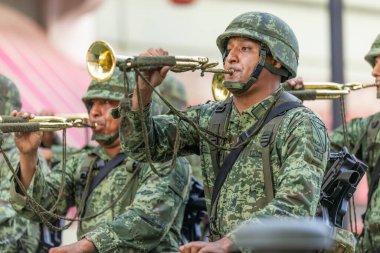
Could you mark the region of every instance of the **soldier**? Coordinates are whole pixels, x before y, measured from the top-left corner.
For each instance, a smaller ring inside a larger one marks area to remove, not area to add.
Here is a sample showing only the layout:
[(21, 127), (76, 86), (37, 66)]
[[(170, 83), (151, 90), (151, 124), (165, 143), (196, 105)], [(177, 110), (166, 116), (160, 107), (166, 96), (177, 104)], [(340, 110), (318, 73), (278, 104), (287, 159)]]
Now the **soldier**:
[[(193, 127), (182, 121), (179, 126), (180, 143), (179, 156), (194, 153), (201, 155), (207, 205), (212, 227), (211, 242), (193, 242), (180, 247), (180, 252), (230, 252), (238, 250), (234, 231), (239, 224), (258, 220), (264, 216), (311, 216), (315, 215), (320, 192), (320, 188), (328, 156), (329, 144), (325, 125), (312, 111), (300, 105), (300, 101), (281, 88), (280, 82), (295, 76), (298, 64), (298, 42), (291, 28), (284, 21), (270, 13), (249, 12), (236, 17), (217, 39), (217, 44), (223, 56), (224, 69), (234, 73), (225, 75), (224, 87), (228, 88), (233, 94), (232, 98), (220, 103), (203, 104), (184, 110), (183, 114), (204, 129), (215, 131), (220, 137), (214, 143), (230, 147), (235, 146), (239, 139), (245, 139), (245, 145), (228, 152), (221, 152), (208, 143)], [(168, 115), (152, 117), (150, 113), (151, 88), (139, 77), (139, 83), (149, 136), (150, 151), (155, 160), (162, 161), (169, 159), (173, 152), (178, 116)], [(145, 152), (140, 121), (138, 115), (139, 106), (135, 91), (132, 99), (133, 107), (121, 125), (122, 147), (136, 159), (145, 160)], [(158, 71), (144, 72), (145, 77), (156, 87), (164, 78), (170, 67), (164, 67)], [(169, 55), (164, 49), (150, 49), (140, 56)], [(131, 121), (134, 131), (127, 131)], [(272, 153), (267, 147), (273, 147)]]
[[(100, 144), (91, 150), (70, 156), (66, 164), (66, 174), (64, 186), (64, 195), (57, 208), (59, 212), (64, 214), (70, 206), (78, 206), (78, 216), (84, 219), (79, 222), (77, 234), (79, 241), (70, 245), (51, 249), (50, 252), (121, 252), (178, 251), (183, 214), (186, 199), (188, 194), (190, 182), (190, 169), (187, 161), (182, 158), (178, 159), (173, 171), (166, 177), (160, 177), (153, 173), (147, 164), (142, 164), (129, 158), (126, 154), (121, 152), (118, 130), (120, 119), (114, 119), (110, 114), (110, 110), (118, 105), (124, 93), (122, 72), (117, 71), (108, 82), (102, 83), (92, 81), (86, 93), (82, 98), (89, 112), (89, 121), (96, 124), (92, 138)], [(41, 140), (41, 133), (36, 132), (28, 134), (16, 133), (16, 144), (20, 151), (20, 177), (24, 185), (32, 196), (48, 210), (56, 201), (60, 186), (62, 168), (61, 164), (57, 165), (48, 177), (40, 175), (40, 167), (35, 154)], [(30, 218), (35, 217), (30, 206), (25, 201), (25, 197), (17, 191), (16, 184), (12, 182), (11, 190), (13, 205), (18, 212)], [(170, 165), (166, 164), (163, 170), (167, 171)], [(91, 184), (86, 185), (86, 180), (91, 180)], [(18, 115), (24, 115), (21, 111)]]
[[(11, 206), (9, 202), (9, 190), (12, 173), (7, 164), (2, 154), (1, 153), (0, 162), (0, 251), (5, 253), (28, 252), (32, 253), (37, 251), (39, 243), (39, 225), (37, 222), (33, 222), (19, 216)], [(9, 115), (14, 110), (21, 110), (21, 100), (19, 92), (15, 84), (11, 80), (0, 74), (0, 115)], [(12, 134), (8, 133), (1, 136), (2, 141), (1, 146), (2, 149), (14, 168), (16, 168), (19, 154), (14, 142), (14, 138)]]
[[(377, 113), (366, 118), (357, 118), (348, 123), (348, 139), (351, 147), (354, 147), (353, 152), (362, 160), (367, 163), (369, 167), (367, 175), (369, 187), (367, 209), (364, 217), (364, 229), (359, 241), (359, 248), (360, 252), (380, 252), (380, 190), (378, 186), (380, 171), (380, 150), (377, 145), (380, 141), (380, 112)], [(367, 55), (365, 56), (365, 60), (373, 67), (372, 73), (376, 83), (380, 84), (380, 33), (373, 43)], [(344, 140), (343, 127), (335, 129), (331, 136), (331, 148), (334, 150), (339, 150), (345, 145)], [(380, 98), (380, 86), (377, 86), (377, 98)]]

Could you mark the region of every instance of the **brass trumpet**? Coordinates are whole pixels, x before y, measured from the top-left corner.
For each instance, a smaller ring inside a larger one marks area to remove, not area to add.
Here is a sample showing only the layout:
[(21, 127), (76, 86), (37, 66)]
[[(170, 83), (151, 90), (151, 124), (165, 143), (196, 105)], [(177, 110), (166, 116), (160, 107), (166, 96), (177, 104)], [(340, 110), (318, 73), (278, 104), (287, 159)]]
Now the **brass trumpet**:
[(63, 129), (75, 127), (76, 128), (95, 127), (95, 124), (90, 124), (88, 120), (88, 114), (78, 114), (76, 115), (67, 115), (66, 117), (60, 116), (36, 116), (32, 118), (15, 117), (4, 115), (0, 115), (0, 131), (4, 133), (15, 132), (22, 132), (45, 131), (58, 131)]
[[(306, 82), (302, 85), (304, 86), (302, 90), (294, 90), (289, 86), (283, 83), (283, 87), (290, 93), (299, 98), (303, 100), (330, 99), (338, 99), (342, 96), (346, 95), (350, 93), (350, 91), (357, 90), (370, 87), (375, 87), (380, 85), (378, 84), (369, 84), (357, 83), (357, 82), (342, 84), (331, 82)], [(215, 101), (222, 101), (230, 96), (230, 92), (226, 89), (221, 86), (224, 80), (224, 76), (220, 74), (215, 74), (212, 81), (212, 91), (213, 97)]]
[(92, 79), (101, 82), (108, 80), (112, 75), (116, 66), (123, 70), (124, 69), (128, 69), (137, 68), (141, 70), (151, 70), (166, 66), (170, 66), (172, 72), (180, 72), (200, 70), (202, 76), (204, 72), (219, 73), (232, 73), (232, 71), (227, 71), (223, 69), (214, 68), (218, 65), (218, 62), (210, 62), (207, 57), (197, 56), (171, 56), (149, 57), (127, 56), (116, 55), (110, 45), (104, 41), (96, 41), (91, 44), (88, 50), (86, 57), (86, 63), (87, 69)]

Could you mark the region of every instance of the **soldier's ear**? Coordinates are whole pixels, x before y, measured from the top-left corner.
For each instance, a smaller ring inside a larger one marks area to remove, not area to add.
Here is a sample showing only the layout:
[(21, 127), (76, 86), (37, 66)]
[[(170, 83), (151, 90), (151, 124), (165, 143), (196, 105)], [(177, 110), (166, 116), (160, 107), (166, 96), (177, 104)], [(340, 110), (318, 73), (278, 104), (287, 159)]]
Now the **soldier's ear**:
[(274, 59), (272, 57), (271, 62), (271, 64), (276, 68), (280, 69), (282, 66), (282, 64)]
[(278, 69), (280, 69), (282, 66), (282, 64), (278, 61), (274, 59), (270, 54), (269, 56), (267, 56), (266, 62)]

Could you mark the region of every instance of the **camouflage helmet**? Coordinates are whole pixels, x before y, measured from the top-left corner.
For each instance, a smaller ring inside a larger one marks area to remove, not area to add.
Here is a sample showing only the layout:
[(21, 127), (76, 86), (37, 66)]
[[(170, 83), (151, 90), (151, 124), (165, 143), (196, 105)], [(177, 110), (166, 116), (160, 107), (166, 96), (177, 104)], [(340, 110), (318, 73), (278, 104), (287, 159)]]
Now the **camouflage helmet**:
[(373, 68), (375, 65), (375, 58), (379, 56), (380, 56), (380, 34), (379, 34), (374, 41), (371, 47), (371, 48), (365, 57), (365, 59)]
[[(123, 98), (124, 94), (124, 76), (123, 72), (116, 68), (111, 78), (104, 82), (100, 82), (92, 80), (85, 94), (82, 98), (82, 100), (85, 104), (88, 109), (89, 103), (90, 105), (91, 100), (96, 99), (105, 99), (119, 101)], [(127, 71), (127, 76), (129, 79), (134, 78), (134, 75), (130, 74), (129, 75)]]
[[(166, 77), (163, 81), (161, 85), (159, 87), (159, 91), (162, 96), (175, 108), (180, 109), (186, 106), (187, 104), (187, 96), (185, 88), (183, 82), (182, 82), (172, 74), (168, 73)], [(162, 101), (158, 100), (157, 101), (157, 106), (162, 108), (158, 110), (157, 114), (163, 114), (168, 113), (169, 109)], [(154, 103), (156, 98), (154, 95), (153, 99)]]
[(21, 108), (21, 99), (19, 91), (17, 87), (11, 80), (6, 77), (2, 75), (0, 75), (0, 114), (3, 115), (9, 115), (12, 111), (13, 110), (18, 110), (18, 112)]
[(222, 34), (218, 36), (216, 43), (222, 54), (224, 55), (229, 38), (234, 37), (245, 37), (262, 43), (268, 47), (273, 58), (282, 64), (288, 73), (287, 78), (295, 77), (297, 72), (299, 52), (298, 41), (291, 27), (282, 20), (273, 14), (260, 12), (248, 12), (238, 16), (233, 20)]

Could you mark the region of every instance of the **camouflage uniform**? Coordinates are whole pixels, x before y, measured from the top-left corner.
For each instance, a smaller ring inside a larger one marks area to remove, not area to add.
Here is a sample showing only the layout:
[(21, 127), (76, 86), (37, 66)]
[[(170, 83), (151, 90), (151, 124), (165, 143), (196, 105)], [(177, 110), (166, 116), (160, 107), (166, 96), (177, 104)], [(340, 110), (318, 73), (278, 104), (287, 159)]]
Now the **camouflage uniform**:
[[(186, 91), (183, 83), (169, 73), (163, 82), (158, 88), (161, 95), (169, 101), (172, 106), (179, 110), (184, 108), (188, 105)], [(200, 160), (198, 155), (191, 155), (185, 157), (189, 162), (191, 166), (192, 170), (192, 175), (201, 183), (203, 182), (202, 179)], [(155, 104), (161, 104), (163, 108), (161, 110), (161, 114), (170, 113), (169, 109), (163, 102), (159, 102), (158, 96), (154, 96), (153, 99)]]
[[(14, 211), (9, 202), (9, 189), (12, 173), (5, 161), (3, 155), (0, 155), (0, 252), (9, 253), (20, 252), (22, 248), (27, 252), (36, 252), (39, 242), (39, 224), (21, 217)], [(5, 77), (0, 75), (0, 115), (9, 115), (14, 110), (20, 110), (21, 106), (20, 96), (16, 86), (12, 81)], [(2, 137), (3, 141), (2, 148), (4, 150), (5, 154), (11, 162), (13, 167), (16, 168), (18, 159), (18, 151), (15, 145), (12, 134), (4, 134)]]
[[(350, 146), (354, 147), (360, 142), (360, 147), (359, 151), (356, 155), (366, 163), (369, 167), (367, 174), (368, 184), (370, 185), (372, 181), (371, 176), (373, 170), (380, 156), (380, 151), (379, 147), (380, 139), (380, 132), (378, 132), (372, 136), (367, 136), (371, 128), (376, 128), (376, 124), (379, 123), (375, 118), (380, 119), (380, 112), (365, 118), (358, 118), (354, 119), (348, 123), (348, 138)], [(360, 238), (358, 251), (363, 252), (376, 252), (380, 251), (380, 187), (376, 187), (368, 204), (364, 222), (364, 235)], [(343, 128), (339, 127), (331, 134), (331, 148), (337, 151), (341, 149), (345, 146)], [(375, 66), (375, 58), (380, 55), (380, 34), (379, 34), (372, 45), (371, 49), (365, 57), (366, 61), (373, 67)], [(369, 137), (372, 141), (372, 143), (367, 142)]]
[[(234, 230), (239, 223), (258, 219), (263, 216), (311, 216), (315, 214), (319, 198), (320, 189), (328, 155), (329, 144), (325, 127), (321, 119), (307, 108), (300, 108), (288, 111), (278, 129), (270, 159), (274, 178), (275, 197), (269, 204), (265, 204), (266, 198), (264, 188), (262, 150), (260, 139), (262, 132), (255, 136), (240, 154), (221, 189), (218, 202), (215, 226), (221, 236), (229, 236), (234, 239)], [(277, 41), (276, 36), (284, 39), (287, 35), (277, 32), (292, 33), (289, 27), (279, 19), (271, 14), (259, 13), (245, 13), (232, 22), (229, 28), (241, 29), (228, 35), (229, 30), (219, 36), (218, 43), (219, 48), (223, 51), (222, 41), (230, 36), (241, 36), (253, 39), (251, 27), (258, 23), (268, 36), (266, 37), (256, 32), (256, 39), (267, 43), (271, 40), (275, 41), (270, 49), (275, 59), (278, 55), (292, 76), (296, 73), (298, 54), (298, 45), (295, 46), (297, 53), (289, 53), (290, 49)], [(144, 111), (153, 158), (157, 161), (163, 161), (171, 158), (175, 138), (177, 117), (172, 115), (151, 116), (150, 109), (148, 106)], [(186, 155), (199, 151), (201, 158), (201, 163), (208, 209), (210, 212), (210, 201), (216, 177), (213, 170), (209, 144), (187, 123), (181, 122), (179, 131), (181, 139), (179, 155)], [(263, 117), (274, 101), (278, 92), (283, 92), (281, 88), (261, 102), (247, 109), (240, 114), (233, 104), (227, 132), (223, 135), (227, 138), (226, 146), (230, 147), (236, 138)], [(127, 136), (121, 135), (123, 149), (127, 150), (136, 159), (145, 160), (144, 147), (142, 141), (141, 124), (136, 111), (130, 111), (127, 116), (132, 121), (135, 131)], [(221, 103), (217, 102), (192, 107), (183, 111), (184, 115), (203, 128), (208, 128), (211, 115)]]
[[(80, 222), (77, 233), (78, 238), (85, 237), (93, 243), (99, 252), (124, 252), (177, 251), (180, 238), (180, 229), (182, 224), (185, 202), (188, 194), (190, 179), (190, 167), (185, 159), (179, 158), (173, 171), (166, 177), (160, 177), (153, 173), (148, 164), (141, 164), (128, 157), (108, 174), (87, 198), (85, 208), (81, 217), (88, 217), (107, 209), (104, 213)], [(98, 146), (90, 151), (86, 151), (73, 155), (67, 160), (66, 167), (64, 190), (64, 197), (59, 203), (57, 211), (63, 215), (71, 205), (80, 206), (83, 191), (81, 175), (84, 162), (88, 160), (89, 155), (95, 156), (97, 160), (107, 160), (112, 159), (105, 152), (104, 148)], [(41, 175), (39, 166), (28, 191), (38, 202), (48, 209), (55, 203), (60, 188), (62, 165), (58, 164), (47, 177)], [(92, 82), (83, 100), (88, 107), (92, 99), (98, 98), (114, 100), (120, 100), (123, 94), (122, 85), (122, 75), (118, 72), (105, 84)], [(30, 218), (36, 217), (25, 201), (24, 197), (16, 192), (12, 182), (11, 194), (14, 208), (19, 212)], [(92, 173), (94, 177), (101, 170), (94, 168)], [(169, 168), (169, 164), (161, 165), (165, 171)], [(122, 197), (112, 205), (118, 196)]]

